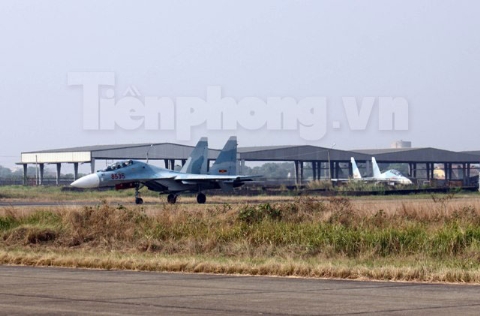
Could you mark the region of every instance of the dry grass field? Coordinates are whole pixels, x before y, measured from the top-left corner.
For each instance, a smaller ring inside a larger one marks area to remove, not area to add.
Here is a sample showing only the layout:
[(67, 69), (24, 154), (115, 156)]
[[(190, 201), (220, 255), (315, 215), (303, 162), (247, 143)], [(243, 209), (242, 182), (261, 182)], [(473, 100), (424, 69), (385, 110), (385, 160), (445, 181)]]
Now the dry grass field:
[[(181, 197), (176, 205), (165, 204), (163, 197), (144, 194), (145, 204), (141, 206), (132, 205), (131, 192), (62, 192), (57, 189), (37, 189), (9, 188), (0, 192), (5, 206), (0, 208), (0, 263), (9, 264), (48, 265), (75, 267), (164, 271), (176, 271), (364, 279), (480, 283), (480, 199), (478, 194), (461, 194), (390, 197), (361, 197), (357, 198), (301, 196), (260, 196), (250, 197), (228, 196), (210, 196), (205, 205), (196, 204), (194, 197)], [(14, 206), (14, 200), (43, 201), (75, 201), (93, 203), (83, 206)]]

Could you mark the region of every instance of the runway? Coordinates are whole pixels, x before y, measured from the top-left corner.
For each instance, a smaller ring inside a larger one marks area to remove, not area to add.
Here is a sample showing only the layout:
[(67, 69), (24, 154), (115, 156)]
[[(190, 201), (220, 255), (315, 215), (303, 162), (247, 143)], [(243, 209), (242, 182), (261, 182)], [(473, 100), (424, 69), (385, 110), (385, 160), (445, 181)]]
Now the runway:
[(254, 314), (269, 315), (419, 315), (477, 315), (480, 308), (480, 286), (382, 282), (368, 282), (288, 278), (159, 273), (123, 271), (106, 271), (73, 269), (0, 266), (0, 314), (60, 315), (65, 314), (137, 315), (151, 314), (164, 315), (250, 315)]

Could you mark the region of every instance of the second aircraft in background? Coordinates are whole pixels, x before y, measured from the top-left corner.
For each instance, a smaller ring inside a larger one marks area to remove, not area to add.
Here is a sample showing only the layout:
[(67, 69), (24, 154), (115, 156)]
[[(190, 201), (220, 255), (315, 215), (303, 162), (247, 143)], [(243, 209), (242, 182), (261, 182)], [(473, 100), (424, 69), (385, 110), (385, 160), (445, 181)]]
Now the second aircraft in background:
[(412, 181), (408, 178), (402, 175), (399, 171), (392, 169), (386, 171), (382, 173), (379, 168), (377, 163), (374, 157), (372, 157), (372, 161), (373, 177), (362, 177), (354, 158), (351, 157), (352, 168), (353, 174), (353, 180), (359, 180), (373, 182), (385, 182), (389, 184), (400, 184), (407, 185), (412, 184)]

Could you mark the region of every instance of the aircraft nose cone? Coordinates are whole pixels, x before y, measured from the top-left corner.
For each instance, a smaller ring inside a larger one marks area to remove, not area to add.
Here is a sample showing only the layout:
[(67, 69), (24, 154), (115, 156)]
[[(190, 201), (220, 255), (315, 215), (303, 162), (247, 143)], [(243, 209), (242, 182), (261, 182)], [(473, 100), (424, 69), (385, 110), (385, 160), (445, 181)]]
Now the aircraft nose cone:
[(71, 186), (79, 188), (87, 189), (90, 188), (96, 188), (98, 187), (100, 182), (99, 177), (95, 174), (92, 174), (85, 176), (71, 183)]

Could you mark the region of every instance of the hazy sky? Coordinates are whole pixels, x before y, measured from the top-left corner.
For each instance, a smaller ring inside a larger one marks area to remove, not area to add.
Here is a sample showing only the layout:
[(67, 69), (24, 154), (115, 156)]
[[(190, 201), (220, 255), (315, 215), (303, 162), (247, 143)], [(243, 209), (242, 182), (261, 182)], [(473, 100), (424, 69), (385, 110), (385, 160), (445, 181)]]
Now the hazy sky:
[[(339, 149), (388, 147), (395, 139), (411, 140), (415, 147), (435, 147), (454, 150), (480, 149), (477, 143), (480, 105), (480, 1), (168, 1), (0, 1), (0, 34), (1, 44), (0, 77), (0, 134), (1, 138), (0, 165), (10, 166), (20, 160), (20, 152), (85, 145), (158, 142), (180, 142), (194, 145), (200, 136), (208, 136), (211, 148), (221, 147), (229, 135), (237, 134), (240, 146), (292, 144), (309, 144), (329, 147), (334, 142)], [(68, 72), (115, 72), (115, 97), (122, 98), (125, 90), (133, 85), (143, 96), (205, 98), (208, 86), (221, 86), (223, 96), (240, 100), (247, 97), (290, 97), (300, 100), (307, 97), (327, 97), (326, 133), (321, 139), (310, 141), (301, 137), (298, 131), (272, 131), (264, 127), (257, 130), (211, 131), (203, 125), (193, 128), (191, 141), (179, 140), (175, 130), (147, 130), (142, 126), (136, 129), (84, 130), (82, 117), (84, 109), (81, 86), (67, 86)], [(341, 97), (401, 97), (408, 101), (408, 131), (379, 131), (377, 101), (364, 131), (350, 130)], [(332, 128), (335, 121), (341, 127)]]

